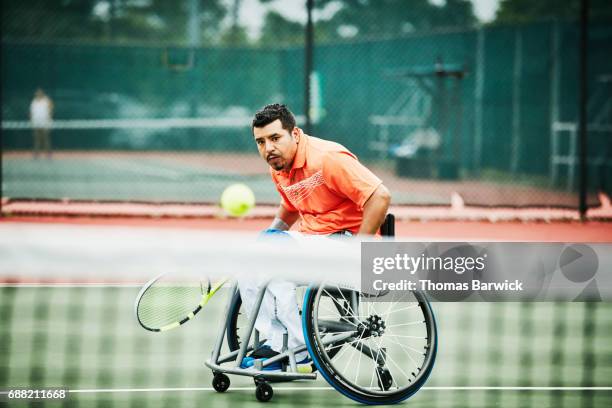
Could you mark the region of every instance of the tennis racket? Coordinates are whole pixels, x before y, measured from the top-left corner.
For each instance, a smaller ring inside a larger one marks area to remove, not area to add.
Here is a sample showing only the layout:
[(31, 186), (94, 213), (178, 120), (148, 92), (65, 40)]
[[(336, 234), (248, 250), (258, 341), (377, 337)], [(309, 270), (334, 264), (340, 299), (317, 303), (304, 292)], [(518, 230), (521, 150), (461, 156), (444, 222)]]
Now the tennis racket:
[(135, 303), (135, 314), (140, 325), (147, 330), (155, 332), (162, 332), (177, 328), (193, 318), (208, 302), (217, 291), (226, 283), (227, 279), (222, 279), (214, 284), (207, 278), (199, 278), (192, 275), (187, 276), (169, 273), (163, 273), (145, 284), (138, 294)]

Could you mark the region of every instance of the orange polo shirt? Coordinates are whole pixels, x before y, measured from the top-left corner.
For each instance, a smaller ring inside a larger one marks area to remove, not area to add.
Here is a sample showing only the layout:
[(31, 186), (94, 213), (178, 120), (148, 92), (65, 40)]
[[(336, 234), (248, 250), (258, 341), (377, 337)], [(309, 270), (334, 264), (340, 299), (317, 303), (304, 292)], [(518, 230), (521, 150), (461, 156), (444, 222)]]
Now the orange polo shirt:
[(357, 234), (362, 222), (364, 205), (382, 181), (358, 161), (355, 155), (339, 144), (303, 134), (298, 145), (298, 149), (290, 172), (270, 170), (272, 178), (281, 196), (281, 205), (290, 211), (298, 211), (301, 217), (298, 231), (309, 234), (328, 234), (346, 229)]

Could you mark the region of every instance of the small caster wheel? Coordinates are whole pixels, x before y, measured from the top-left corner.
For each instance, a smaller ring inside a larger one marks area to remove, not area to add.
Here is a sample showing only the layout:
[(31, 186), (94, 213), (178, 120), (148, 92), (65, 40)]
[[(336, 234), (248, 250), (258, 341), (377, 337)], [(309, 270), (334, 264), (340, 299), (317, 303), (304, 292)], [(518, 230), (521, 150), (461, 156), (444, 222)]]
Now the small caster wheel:
[(219, 373), (215, 374), (212, 381), (212, 385), (215, 390), (216, 391), (220, 393), (224, 392), (229, 388), (230, 384), (230, 380), (227, 375), (226, 375), (222, 373)]
[(256, 387), (256, 392), (255, 392), (257, 400), (261, 402), (268, 402), (273, 396), (273, 390), (269, 383), (264, 382), (260, 382)]
[(378, 375), (377, 374), (378, 380), (378, 384), (381, 389), (385, 391), (389, 390), (391, 387), (393, 383), (393, 379), (391, 375), (391, 374), (387, 368), (381, 367), (380, 366), (376, 368)]

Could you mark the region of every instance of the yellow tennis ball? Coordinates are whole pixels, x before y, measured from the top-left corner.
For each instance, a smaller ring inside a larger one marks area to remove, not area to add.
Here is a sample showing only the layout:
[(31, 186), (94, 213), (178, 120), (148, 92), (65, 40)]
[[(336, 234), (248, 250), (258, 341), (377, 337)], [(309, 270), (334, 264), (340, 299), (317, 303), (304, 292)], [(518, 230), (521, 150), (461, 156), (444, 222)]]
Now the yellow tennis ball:
[(247, 185), (240, 183), (229, 185), (224, 191), (221, 196), (221, 206), (229, 216), (240, 217), (245, 215), (255, 206), (255, 197), (253, 192)]

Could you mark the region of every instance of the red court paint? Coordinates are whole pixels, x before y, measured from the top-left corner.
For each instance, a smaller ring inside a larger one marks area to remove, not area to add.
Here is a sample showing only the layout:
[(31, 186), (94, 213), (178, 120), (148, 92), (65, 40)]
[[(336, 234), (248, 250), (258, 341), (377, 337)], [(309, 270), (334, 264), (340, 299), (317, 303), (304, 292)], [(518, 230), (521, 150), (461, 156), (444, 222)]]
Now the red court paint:
[[(573, 222), (499, 222), (495, 223), (483, 221), (396, 221), (396, 235), (400, 238), (453, 241), (493, 240), (498, 241), (571, 242), (612, 242), (612, 223), (591, 221), (585, 223)], [(241, 231), (261, 231), (269, 226), (270, 219), (261, 218), (255, 219), (205, 218), (182, 219), (178, 218), (122, 218), (40, 217), (11, 217), (0, 219), (0, 223), (32, 223), (110, 226), (128, 226), (136, 228), (182, 228), (208, 230)]]

